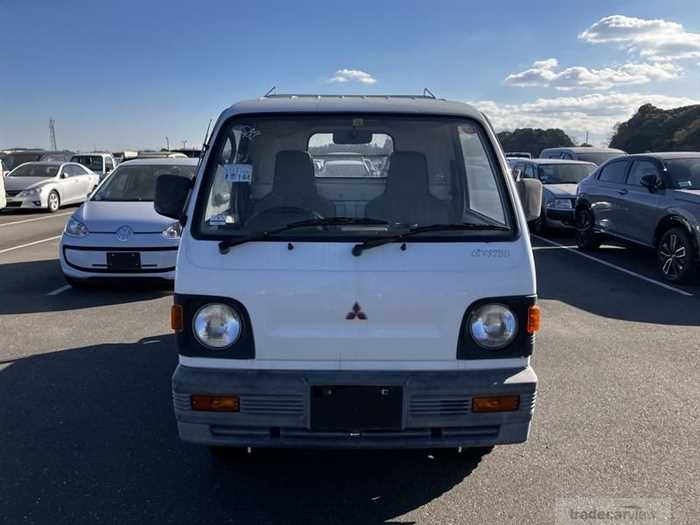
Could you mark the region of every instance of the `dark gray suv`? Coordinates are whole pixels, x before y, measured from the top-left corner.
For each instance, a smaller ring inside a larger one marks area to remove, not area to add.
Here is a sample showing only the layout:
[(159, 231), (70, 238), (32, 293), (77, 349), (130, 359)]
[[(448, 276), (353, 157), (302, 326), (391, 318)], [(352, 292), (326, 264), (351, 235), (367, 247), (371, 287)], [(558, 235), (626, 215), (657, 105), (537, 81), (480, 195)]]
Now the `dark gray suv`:
[(616, 158), (605, 163), (578, 185), (575, 216), (576, 230), (576, 240), (579, 248), (586, 250), (597, 249), (604, 238), (649, 247), (656, 249), (658, 268), (666, 279), (672, 282), (686, 282), (693, 274), (700, 256), (700, 152), (677, 152), (639, 154)]

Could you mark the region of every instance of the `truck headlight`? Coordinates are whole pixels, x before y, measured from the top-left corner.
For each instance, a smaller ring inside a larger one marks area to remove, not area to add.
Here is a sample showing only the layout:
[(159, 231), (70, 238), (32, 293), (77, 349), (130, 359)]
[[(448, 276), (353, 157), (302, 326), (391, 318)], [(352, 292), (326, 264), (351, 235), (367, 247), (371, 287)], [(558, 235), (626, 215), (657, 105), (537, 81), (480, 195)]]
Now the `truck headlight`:
[(517, 318), (513, 311), (505, 305), (499, 304), (484, 304), (476, 308), (470, 315), (468, 324), (470, 334), (475, 343), (481, 347), (488, 350), (499, 350), (509, 345), (516, 338), (518, 327), (518, 323)]
[(162, 236), (167, 239), (174, 240), (180, 239), (181, 234), (182, 232), (182, 228), (180, 222), (174, 222), (165, 228), (162, 232)]
[(202, 306), (196, 313), (193, 320), (193, 330), (195, 337), (199, 343), (211, 349), (218, 350), (226, 349), (235, 343), (240, 336), (242, 329), (242, 323), (239, 314), (231, 307), (225, 304), (214, 303)]
[(86, 225), (75, 218), (71, 218), (67, 223), (64, 230), (65, 234), (75, 237), (83, 237), (88, 235), (89, 231)]
[(564, 209), (569, 210), (573, 209), (572, 201), (569, 199), (555, 199), (547, 203), (547, 207), (559, 209)]

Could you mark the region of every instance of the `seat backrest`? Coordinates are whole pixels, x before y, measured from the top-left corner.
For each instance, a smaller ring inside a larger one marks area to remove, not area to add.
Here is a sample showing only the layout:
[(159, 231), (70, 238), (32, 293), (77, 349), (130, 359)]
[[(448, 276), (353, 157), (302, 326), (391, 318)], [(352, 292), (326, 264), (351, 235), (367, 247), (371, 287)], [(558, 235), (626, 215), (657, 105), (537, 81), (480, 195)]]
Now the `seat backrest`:
[(368, 203), (365, 214), (369, 217), (387, 220), (391, 223), (414, 224), (420, 224), (424, 225), (447, 222), (448, 216), (448, 204), (430, 194), (427, 161), (425, 155), (419, 152), (409, 151), (396, 151), (391, 156), (385, 192), (381, 195)]
[(313, 162), (308, 152), (296, 150), (285, 150), (276, 153), (273, 183), (271, 192), (260, 200), (255, 207), (256, 213), (271, 208), (280, 206), (306, 208), (317, 212), (326, 217), (335, 215), (335, 208), (332, 202), (320, 196), (316, 188)]

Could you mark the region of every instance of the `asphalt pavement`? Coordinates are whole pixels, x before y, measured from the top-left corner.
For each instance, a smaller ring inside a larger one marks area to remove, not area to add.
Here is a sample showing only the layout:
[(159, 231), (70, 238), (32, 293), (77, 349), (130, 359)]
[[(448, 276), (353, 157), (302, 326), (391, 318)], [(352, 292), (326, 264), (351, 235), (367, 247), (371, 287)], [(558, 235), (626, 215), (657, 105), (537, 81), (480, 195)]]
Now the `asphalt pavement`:
[(207, 449), (179, 442), (171, 407), (170, 378), (177, 360), (169, 327), (170, 294), (167, 290), (111, 289), (76, 290), (65, 285), (57, 260), (58, 237), (71, 211), (70, 207), (56, 215), (0, 212), (0, 523), (187, 523), (370, 523), (553, 523), (557, 500), (576, 496), (671, 498), (674, 523), (700, 524), (700, 284), (668, 287), (655, 272), (652, 256), (644, 251), (607, 247), (587, 258), (572, 248), (574, 240), (564, 235), (533, 239), (543, 324), (532, 361), (540, 382), (530, 440), (524, 445), (498, 447), (482, 457), (452, 452), (406, 452), (262, 451), (224, 461), (213, 460)]

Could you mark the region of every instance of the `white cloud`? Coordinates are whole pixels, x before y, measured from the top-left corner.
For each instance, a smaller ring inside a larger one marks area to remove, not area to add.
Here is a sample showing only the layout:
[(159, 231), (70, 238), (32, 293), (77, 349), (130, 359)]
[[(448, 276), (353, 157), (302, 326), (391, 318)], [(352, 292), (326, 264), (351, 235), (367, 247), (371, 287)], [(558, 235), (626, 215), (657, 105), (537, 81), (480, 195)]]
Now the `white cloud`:
[(660, 19), (644, 19), (619, 15), (612, 15), (600, 19), (579, 35), (580, 39), (590, 43), (617, 43), (632, 53), (636, 53), (651, 61), (666, 61), (695, 58), (700, 58), (700, 33), (687, 32), (681, 24)]
[(553, 58), (535, 62), (531, 68), (521, 72), (509, 75), (503, 82), (507, 85), (523, 87), (528, 86), (554, 87), (559, 90), (566, 91), (576, 89), (596, 89), (607, 90), (617, 86), (645, 84), (653, 81), (677, 79), (682, 73), (682, 68), (676, 65), (668, 63), (657, 63), (653, 64), (639, 63), (630, 63), (617, 67), (609, 67), (598, 69), (591, 69), (581, 66), (570, 67), (557, 71), (558, 61)]
[(580, 96), (565, 96), (549, 98), (539, 98), (532, 102), (517, 104), (499, 104), (490, 100), (470, 102), (486, 114), (498, 130), (510, 130), (523, 127), (544, 128), (561, 128), (575, 139), (582, 140), (588, 130), (591, 135), (590, 140), (598, 145), (607, 141), (613, 131), (613, 127), (616, 123), (629, 119), (639, 107), (647, 103), (666, 109), (700, 103), (699, 99), (652, 94), (608, 92), (604, 94), (588, 94)]
[(336, 71), (333, 77), (328, 80), (329, 83), (336, 83), (359, 82), (365, 84), (373, 84), (377, 82), (370, 74), (361, 70), (347, 69), (341, 69)]

